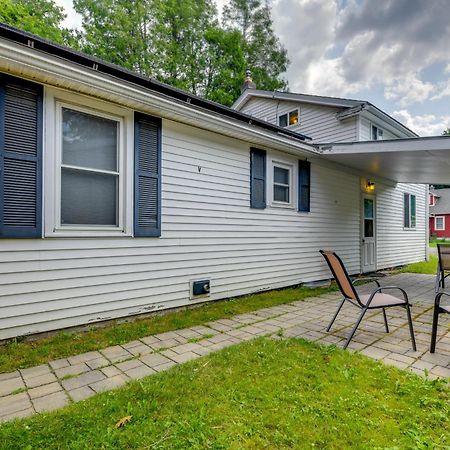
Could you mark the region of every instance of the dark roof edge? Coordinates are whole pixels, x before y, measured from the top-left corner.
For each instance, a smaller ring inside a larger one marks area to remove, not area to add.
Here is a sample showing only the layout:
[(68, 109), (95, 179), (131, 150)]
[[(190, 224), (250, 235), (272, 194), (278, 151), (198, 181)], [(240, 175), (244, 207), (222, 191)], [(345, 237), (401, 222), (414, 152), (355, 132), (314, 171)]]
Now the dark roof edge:
[(152, 90), (172, 98), (231, 118), (270, 131), (304, 141), (312, 139), (308, 136), (285, 129), (237, 111), (215, 102), (204, 99), (200, 97), (158, 81), (152, 78), (148, 78), (117, 65), (102, 60), (96, 57), (88, 55), (50, 41), (6, 24), (0, 22), (0, 37), (30, 47), (30, 41), (34, 42), (32, 48), (35, 50), (50, 54), (70, 61), (78, 64), (100, 73), (104, 73)]

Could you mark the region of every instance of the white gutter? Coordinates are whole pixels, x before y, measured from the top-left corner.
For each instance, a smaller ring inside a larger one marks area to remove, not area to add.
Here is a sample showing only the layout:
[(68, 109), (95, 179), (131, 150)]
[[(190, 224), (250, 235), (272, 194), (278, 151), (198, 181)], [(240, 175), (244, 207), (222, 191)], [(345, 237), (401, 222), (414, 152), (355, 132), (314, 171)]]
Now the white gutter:
[[(450, 146), (450, 137), (442, 136), (433, 136), (431, 137), (422, 137), (399, 139), (340, 143), (334, 143), (316, 144), (319, 150), (327, 154), (335, 155), (342, 154), (363, 154), (385, 152), (387, 153), (407, 151), (411, 152), (418, 151), (431, 151), (448, 150)], [(427, 146), (424, 148), (424, 143)]]
[(99, 98), (125, 106), (172, 120), (184, 123), (252, 143), (283, 151), (292, 154), (302, 156), (314, 154), (318, 155), (318, 150), (311, 145), (298, 140), (256, 127), (177, 100), (115, 77), (100, 73), (64, 59), (28, 48), (22, 45), (4, 40), (0, 40), (0, 69), (13, 75), (23, 77), (38, 82), (74, 91)]

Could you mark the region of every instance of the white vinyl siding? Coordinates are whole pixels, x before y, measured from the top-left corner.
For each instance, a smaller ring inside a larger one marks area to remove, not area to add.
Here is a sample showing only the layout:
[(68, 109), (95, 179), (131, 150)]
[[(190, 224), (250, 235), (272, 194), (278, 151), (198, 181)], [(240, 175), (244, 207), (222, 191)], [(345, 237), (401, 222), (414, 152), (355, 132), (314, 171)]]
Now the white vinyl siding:
[[(427, 199), (426, 186), (418, 184), (408, 184), (398, 183), (395, 188), (387, 186), (377, 183), (376, 193), (377, 203), (377, 267), (378, 269), (420, 261), (426, 259), (426, 205)], [(404, 192), (416, 195), (416, 226), (411, 229), (404, 229), (403, 202)]]
[(289, 127), (290, 130), (302, 133), (312, 138), (316, 142), (344, 142), (355, 141), (357, 138), (357, 122), (355, 117), (341, 121), (336, 118), (336, 114), (343, 109), (333, 107), (323, 106), (261, 98), (251, 98), (240, 111), (266, 121), (277, 124), (279, 116), (288, 113), (297, 107), (299, 108), (299, 125)]
[(311, 214), (301, 216), (295, 209), (273, 208), (255, 210), (249, 208), (249, 144), (169, 121), (163, 121), (162, 234), (160, 239), (136, 238), (71, 239), (67, 238), (32, 240), (5, 239), (0, 241), (0, 281), (2, 288), (0, 295), (0, 339), (190, 304), (189, 295), (189, 280), (211, 278), (211, 300), (330, 277), (329, 272), (318, 251), (322, 248), (333, 248), (341, 255), (351, 272), (359, 272), (359, 211), (355, 206), (359, 198), (359, 178), (336, 168), (322, 167), (320, 160), (312, 161)]

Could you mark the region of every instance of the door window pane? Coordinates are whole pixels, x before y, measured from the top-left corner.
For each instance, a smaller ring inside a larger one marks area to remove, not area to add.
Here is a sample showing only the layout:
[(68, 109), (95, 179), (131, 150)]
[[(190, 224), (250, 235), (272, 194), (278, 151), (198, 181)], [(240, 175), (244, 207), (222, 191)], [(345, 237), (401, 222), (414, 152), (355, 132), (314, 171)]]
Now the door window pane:
[(364, 198), (364, 217), (367, 218), (373, 218), (374, 216), (374, 201), (371, 199)]
[(61, 225), (118, 225), (117, 216), (117, 204), (118, 176), (109, 174), (98, 173), (79, 170), (75, 170), (63, 167), (61, 171)]
[(374, 220), (372, 219), (365, 219), (364, 222), (364, 236), (365, 238), (374, 237)]
[(118, 122), (116, 121), (73, 110), (66, 108), (62, 108), (62, 115), (63, 120), (62, 127), (63, 132), (62, 139), (62, 164), (109, 171), (117, 171)]

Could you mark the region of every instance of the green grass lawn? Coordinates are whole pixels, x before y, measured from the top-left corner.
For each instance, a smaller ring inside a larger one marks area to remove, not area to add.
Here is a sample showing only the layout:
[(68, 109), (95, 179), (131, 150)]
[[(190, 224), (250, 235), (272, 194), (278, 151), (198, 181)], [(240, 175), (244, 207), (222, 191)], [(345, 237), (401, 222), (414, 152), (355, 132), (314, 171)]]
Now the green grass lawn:
[(155, 315), (149, 318), (121, 324), (114, 322), (103, 328), (94, 328), (88, 331), (75, 333), (61, 332), (49, 337), (32, 342), (28, 341), (11, 341), (7, 344), (0, 347), (0, 373), (13, 371), (17, 369), (35, 366), (49, 361), (103, 348), (112, 345), (121, 344), (147, 336), (168, 331), (204, 324), (210, 321), (256, 310), (319, 295), (336, 289), (337, 287), (312, 289), (297, 287), (280, 290), (276, 290), (208, 303), (195, 308), (189, 308), (161, 315)]
[[(0, 425), (0, 448), (5, 449), (286, 449), (446, 449), (450, 443), (448, 423), (450, 408), (448, 391), (442, 382), (433, 382), (394, 368), (388, 367), (368, 358), (332, 347), (323, 347), (300, 340), (275, 341), (267, 338), (261, 338), (230, 348), (131, 384), (119, 390), (105, 393), (55, 412)], [(117, 420), (130, 415), (133, 419), (122, 428), (114, 428)]]
[(429, 245), (431, 247), (436, 247), (438, 243), (445, 243), (450, 244), (450, 241), (445, 239), (432, 238), (431, 240), (430, 238)]
[(431, 274), (435, 275), (437, 270), (437, 264), (438, 260), (437, 255), (431, 255), (429, 261), (425, 261), (411, 264), (401, 269), (401, 273), (402, 272), (420, 273), (425, 274)]

